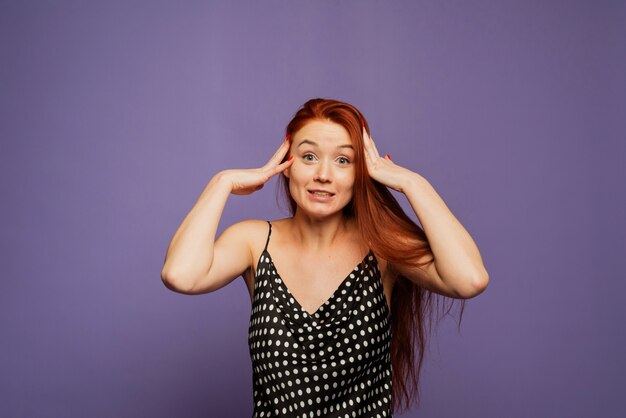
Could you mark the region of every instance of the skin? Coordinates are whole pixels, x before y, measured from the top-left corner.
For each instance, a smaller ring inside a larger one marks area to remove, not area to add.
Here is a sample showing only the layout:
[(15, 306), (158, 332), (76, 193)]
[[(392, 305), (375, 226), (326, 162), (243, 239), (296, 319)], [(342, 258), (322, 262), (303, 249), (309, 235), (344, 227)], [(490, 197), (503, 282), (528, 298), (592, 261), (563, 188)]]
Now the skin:
[[(313, 121), (306, 125), (294, 135), (290, 148), (290, 155), (294, 157), (293, 164), (284, 170), (284, 174), (289, 180), (291, 197), (296, 201), (298, 207), (293, 220), (298, 224), (305, 222), (309, 224), (315, 224), (321, 221), (335, 223), (344, 221), (341, 211), (350, 201), (352, 197), (352, 191), (355, 179), (354, 158), (354, 150), (348, 132), (340, 125), (325, 121)], [(310, 194), (310, 190), (326, 190), (332, 192), (332, 196), (328, 198), (316, 198)]]
[[(342, 215), (342, 209), (351, 199), (355, 175), (353, 162), (354, 154), (348, 133), (342, 126), (328, 121), (316, 121), (308, 123), (288, 141), (284, 141), (271, 159), (260, 169), (224, 170), (212, 178), (176, 232), (168, 248), (161, 276), (166, 287), (179, 293), (192, 294), (212, 292), (226, 285), (239, 276), (243, 276), (252, 300), (254, 285), (254, 274), (268, 231), (267, 222), (259, 220), (248, 220), (231, 225), (215, 240), (218, 224), (229, 194), (247, 195), (258, 190), (275, 174), (289, 177), (291, 194), (298, 205), (294, 217), (272, 221), (272, 233), (268, 250), (282, 280), (305, 310), (313, 312), (328, 299), (350, 271), (363, 259), (368, 250), (360, 241), (354, 224)], [(420, 175), (396, 164), (388, 157), (381, 157), (372, 139), (363, 128), (365, 158), (368, 172), (373, 179), (405, 195), (419, 220), (428, 238), (435, 261), (425, 268), (414, 266), (389, 266), (386, 260), (377, 257), (382, 276), (384, 290), (389, 305), (396, 271), (421, 286), (439, 294), (455, 298), (472, 298), (486, 289), (488, 276), (475, 243), (430, 184)], [(332, 193), (330, 197), (313, 196), (311, 190), (325, 190)], [(293, 157), (284, 163), (280, 163), (288, 153)]]
[[(343, 217), (342, 210), (351, 200), (355, 178), (354, 151), (348, 132), (340, 125), (326, 121), (313, 121), (303, 127), (292, 138), (289, 152), (294, 158), (291, 165), (282, 172), (289, 180), (290, 192), (298, 207), (293, 217), (273, 222), (272, 234), (268, 250), (282, 280), (303, 308), (310, 313), (315, 312), (333, 293), (345, 278), (364, 258), (368, 251), (360, 242), (354, 222)], [(251, 298), (253, 294), (255, 265), (245, 277)], [(389, 279), (384, 287), (389, 304), (393, 282)], [(316, 196), (312, 191), (328, 191), (330, 196)], [(260, 254), (262, 248), (254, 248)]]

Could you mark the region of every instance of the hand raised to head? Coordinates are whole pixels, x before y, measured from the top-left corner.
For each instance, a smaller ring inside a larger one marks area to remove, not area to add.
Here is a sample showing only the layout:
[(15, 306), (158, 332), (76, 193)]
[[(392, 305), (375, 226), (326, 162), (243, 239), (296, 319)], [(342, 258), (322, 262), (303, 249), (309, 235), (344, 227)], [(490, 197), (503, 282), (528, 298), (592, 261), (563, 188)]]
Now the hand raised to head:
[(281, 145), (276, 152), (264, 166), (254, 169), (242, 169), (226, 170), (222, 173), (230, 181), (232, 186), (231, 193), (241, 195), (248, 195), (262, 188), (267, 181), (273, 176), (282, 172), (292, 164), (293, 158), (291, 157), (281, 164), (281, 162), (289, 150), (290, 143), (288, 137)]
[(372, 138), (369, 135), (364, 126), (363, 128), (363, 138), (366, 164), (368, 172), (371, 178), (399, 192), (403, 192), (407, 179), (415, 173), (392, 162), (388, 154), (383, 157), (381, 157)]

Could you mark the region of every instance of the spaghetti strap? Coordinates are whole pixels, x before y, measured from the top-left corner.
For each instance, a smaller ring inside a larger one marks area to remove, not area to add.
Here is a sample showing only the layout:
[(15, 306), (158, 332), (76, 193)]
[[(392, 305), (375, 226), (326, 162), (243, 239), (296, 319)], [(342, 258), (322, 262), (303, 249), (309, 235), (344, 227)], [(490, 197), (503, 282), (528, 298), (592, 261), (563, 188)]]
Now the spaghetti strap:
[(267, 221), (269, 225), (269, 229), (267, 238), (266, 243), (264, 248), (264, 252), (266, 251), (268, 246), (271, 234), (272, 229), (272, 225), (270, 221)]

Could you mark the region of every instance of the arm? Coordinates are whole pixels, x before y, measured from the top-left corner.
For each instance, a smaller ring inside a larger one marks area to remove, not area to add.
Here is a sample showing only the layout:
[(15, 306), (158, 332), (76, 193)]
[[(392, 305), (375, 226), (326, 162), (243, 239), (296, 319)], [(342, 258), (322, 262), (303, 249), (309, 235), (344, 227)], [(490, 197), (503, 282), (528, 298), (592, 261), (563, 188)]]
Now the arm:
[[(222, 286), (226, 284), (228, 279), (234, 279), (238, 270), (244, 271), (250, 260), (246, 255), (247, 251), (246, 243), (241, 241), (240, 234), (233, 234), (226, 231), (221, 237), (220, 247), (214, 241), (219, 221), (232, 187), (228, 179), (223, 173), (218, 173), (208, 184), (173, 236), (166, 253), (164, 265), (161, 272), (161, 277), (165, 286), (174, 291), (187, 294), (192, 294), (215, 290), (219, 281)], [(212, 269), (215, 252), (226, 252), (229, 264), (233, 268), (229, 271), (223, 268)], [(217, 277), (208, 275), (212, 271), (220, 270), (222, 274)]]
[[(440, 287), (450, 296), (460, 298), (471, 298), (483, 292), (488, 284), (488, 274), (483, 264), (479, 250), (470, 235), (448, 208), (442, 199), (426, 179), (415, 173), (405, 175), (402, 190), (411, 205), (425, 232), (433, 254), (434, 262), (426, 271), (431, 280), (440, 283)], [(406, 271), (412, 277), (422, 278), (418, 271)]]
[(383, 184), (405, 194), (424, 230), (431, 248), (434, 261), (425, 268), (398, 266), (393, 266), (396, 271), (416, 283), (435, 292), (454, 298), (470, 298), (476, 296), (485, 290), (489, 282), (488, 274), (483, 264), (478, 248), (467, 231), (455, 217), (435, 190), (422, 176), (393, 163), (388, 156), (384, 158), (380, 157), (373, 141), (364, 128), (364, 138), (367, 166), (371, 177)]
[(212, 178), (175, 233), (168, 247), (161, 273), (161, 278), (165, 286), (174, 291), (187, 294), (207, 293), (221, 288), (243, 273), (253, 264), (248, 237), (255, 221), (240, 222), (226, 229), (216, 242), (215, 237), (219, 222), (229, 194), (249, 194), (261, 188), (272, 176), (281, 172), (291, 165), (291, 160), (280, 163), (289, 149), (286, 140), (266, 165), (259, 169), (239, 170), (227, 170), (219, 173)]

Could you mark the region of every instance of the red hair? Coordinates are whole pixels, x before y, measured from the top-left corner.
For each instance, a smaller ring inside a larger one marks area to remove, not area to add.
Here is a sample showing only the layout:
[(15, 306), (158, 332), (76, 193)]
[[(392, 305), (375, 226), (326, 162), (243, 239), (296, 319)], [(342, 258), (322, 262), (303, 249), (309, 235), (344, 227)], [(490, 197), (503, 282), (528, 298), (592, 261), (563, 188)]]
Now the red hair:
[[(365, 160), (362, 127), (369, 131), (367, 122), (359, 110), (349, 104), (335, 100), (318, 98), (307, 101), (297, 112), (286, 128), (286, 134), (293, 137), (297, 131), (313, 120), (331, 121), (344, 127), (350, 135), (355, 152), (355, 180), (352, 200), (343, 210), (345, 216), (353, 217), (364, 242), (368, 242), (373, 253), (388, 261), (392, 271), (394, 265), (409, 265), (422, 267), (434, 261), (429, 243), (423, 229), (410, 219), (386, 186), (369, 177)], [(439, 307), (439, 296), (419, 286), (402, 275), (398, 275), (392, 294), (391, 305), (392, 327), (391, 359), (393, 372), (392, 377), (392, 409), (397, 412), (410, 407), (414, 399), (419, 403), (419, 376), (423, 363), (426, 344), (426, 324), (430, 335), (432, 327), (433, 299)], [(285, 195), (289, 202), (291, 213), (295, 214), (297, 206), (290, 194), (288, 177), (280, 176)], [(428, 260), (419, 262), (425, 254), (430, 256)], [(461, 319), (465, 301), (461, 301)], [(450, 313), (451, 306), (444, 314)]]

